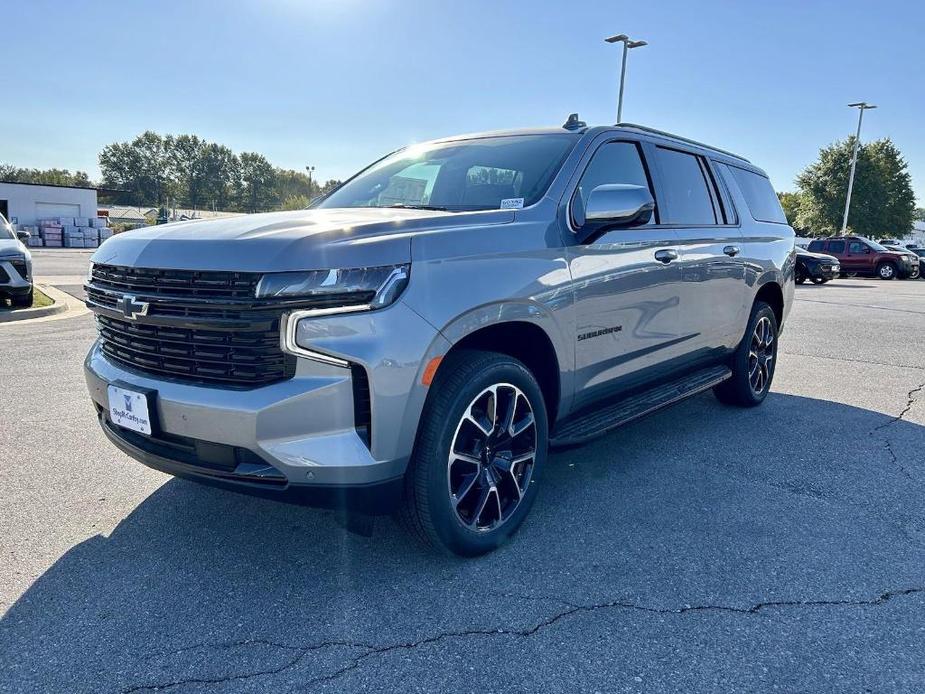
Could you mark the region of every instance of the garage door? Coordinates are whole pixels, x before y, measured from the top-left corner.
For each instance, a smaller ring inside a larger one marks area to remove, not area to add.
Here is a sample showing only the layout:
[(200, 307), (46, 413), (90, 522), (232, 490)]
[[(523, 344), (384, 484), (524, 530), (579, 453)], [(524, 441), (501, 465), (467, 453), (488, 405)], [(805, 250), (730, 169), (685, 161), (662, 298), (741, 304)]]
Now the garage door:
[(36, 207), (35, 218), (40, 219), (63, 217), (80, 217), (80, 204), (56, 203), (51, 203), (35, 202)]

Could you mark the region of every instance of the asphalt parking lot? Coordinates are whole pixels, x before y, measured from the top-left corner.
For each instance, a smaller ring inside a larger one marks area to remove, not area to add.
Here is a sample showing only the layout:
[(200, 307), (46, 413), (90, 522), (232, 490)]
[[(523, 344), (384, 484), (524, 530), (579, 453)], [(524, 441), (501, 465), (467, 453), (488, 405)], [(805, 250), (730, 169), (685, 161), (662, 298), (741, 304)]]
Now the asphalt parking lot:
[[(82, 358), (95, 336), (89, 315), (31, 325), (0, 325), (0, 557), (0, 691), (108, 692), (577, 691), (924, 691), (925, 683), (925, 281), (838, 280), (825, 286), (801, 286), (784, 334), (773, 392), (761, 408), (747, 411), (724, 407), (708, 393), (627, 427), (589, 445), (553, 455), (537, 503), (514, 542), (485, 558), (466, 561), (429, 555), (388, 519), (378, 520), (370, 539), (345, 532), (328, 512), (289, 506), (208, 489), (149, 470), (116, 451), (98, 429), (82, 378)], [(75, 290), (89, 254), (38, 253), (35, 273)]]

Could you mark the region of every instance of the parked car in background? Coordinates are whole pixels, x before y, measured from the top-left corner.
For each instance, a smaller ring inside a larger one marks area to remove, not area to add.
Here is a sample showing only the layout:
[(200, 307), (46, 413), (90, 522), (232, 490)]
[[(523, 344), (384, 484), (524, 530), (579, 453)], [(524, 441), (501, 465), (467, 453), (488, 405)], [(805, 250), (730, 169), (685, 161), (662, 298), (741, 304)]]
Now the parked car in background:
[[(113, 237), (95, 254), (85, 291), (100, 333), (85, 362), (87, 384), (102, 429), (115, 446), (152, 468), (228, 489), (369, 513), (399, 510), (411, 532), (434, 547), (466, 556), (487, 553), (509, 537), (525, 518), (538, 490), (549, 446), (575, 446), (674, 402), (712, 388), (724, 404), (759, 406), (769, 392), (777, 361), (778, 335), (793, 302), (794, 235), (766, 173), (740, 156), (642, 126), (588, 127), (573, 116), (563, 127), (463, 136), (410, 146), (383, 158), (304, 210), (172, 224)], [(677, 444), (667, 430), (666, 450)]]
[(908, 276), (908, 279), (918, 279), (921, 273), (920, 268), (921, 264), (919, 255), (914, 250), (898, 244), (891, 244), (887, 243), (882, 245), (890, 250), (902, 253), (906, 259), (910, 261), (912, 268)]
[(923, 263), (925, 263), (925, 247), (921, 247), (913, 245), (908, 246), (908, 250), (915, 254), (919, 259), (919, 273), (918, 277), (921, 279), (925, 279), (925, 273), (923, 273)]
[(802, 284), (808, 280), (815, 284), (823, 284), (839, 276), (840, 266), (838, 259), (834, 256), (818, 253), (814, 253), (796, 246), (796, 257), (795, 280), (797, 284)]
[(837, 236), (832, 238), (814, 240), (809, 246), (809, 251), (831, 255), (838, 259), (842, 275), (858, 275), (878, 277), (884, 280), (891, 280), (895, 278), (907, 278), (912, 274), (913, 266), (912, 253), (893, 251), (872, 240), (857, 236)]
[(4, 299), (9, 299), (13, 308), (23, 308), (31, 306), (33, 302), (32, 260), (31, 254), (23, 242), (29, 238), (28, 232), (15, 232), (7, 220), (0, 213), (0, 303)]

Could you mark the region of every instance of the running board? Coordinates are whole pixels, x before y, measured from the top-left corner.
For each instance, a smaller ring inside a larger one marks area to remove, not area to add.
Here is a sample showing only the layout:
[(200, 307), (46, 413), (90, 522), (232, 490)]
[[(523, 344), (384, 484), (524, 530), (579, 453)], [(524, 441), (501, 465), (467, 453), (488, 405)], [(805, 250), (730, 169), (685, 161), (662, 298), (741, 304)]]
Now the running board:
[(727, 366), (715, 366), (690, 373), (676, 380), (656, 386), (621, 399), (604, 404), (585, 413), (568, 419), (557, 426), (551, 437), (550, 443), (551, 447), (561, 447), (581, 444), (606, 433), (617, 427), (709, 389), (731, 377), (732, 371)]

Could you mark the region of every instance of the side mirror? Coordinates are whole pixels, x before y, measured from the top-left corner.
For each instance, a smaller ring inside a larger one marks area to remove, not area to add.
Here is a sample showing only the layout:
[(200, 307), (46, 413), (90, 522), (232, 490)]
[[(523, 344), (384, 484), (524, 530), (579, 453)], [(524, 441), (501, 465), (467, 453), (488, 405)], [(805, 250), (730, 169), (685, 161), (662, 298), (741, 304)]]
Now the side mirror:
[(17, 230), (16, 235), (19, 240), (24, 243), (28, 241), (31, 237), (31, 234), (27, 231), (21, 230)]
[(587, 240), (609, 228), (617, 226), (635, 226), (649, 223), (656, 203), (647, 187), (628, 184), (605, 184), (592, 189), (587, 201), (582, 207), (579, 197), (573, 211), (574, 220), (581, 231), (582, 241)]

